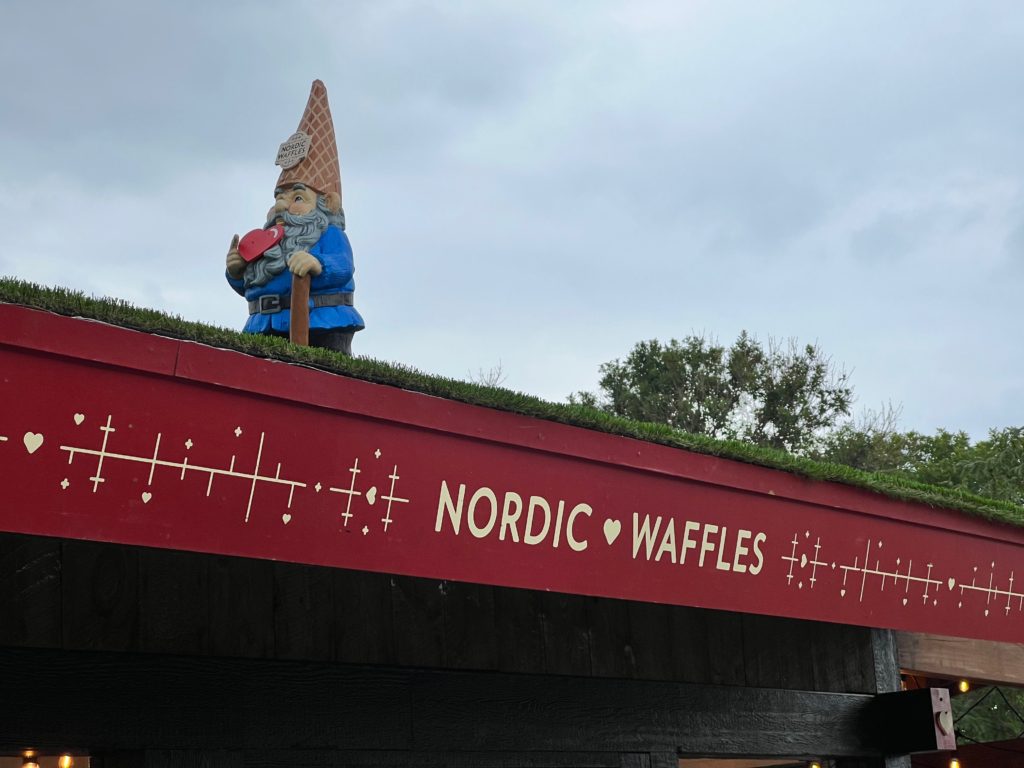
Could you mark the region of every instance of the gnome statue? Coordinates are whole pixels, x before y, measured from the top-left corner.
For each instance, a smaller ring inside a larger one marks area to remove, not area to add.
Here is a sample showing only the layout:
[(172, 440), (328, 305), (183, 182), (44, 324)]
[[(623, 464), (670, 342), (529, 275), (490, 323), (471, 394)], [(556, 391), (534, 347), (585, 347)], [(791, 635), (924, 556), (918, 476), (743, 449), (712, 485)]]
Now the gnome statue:
[(351, 355), (352, 334), (364, 328), (364, 321), (353, 305), (354, 265), (351, 247), (346, 235), (341, 193), (340, 169), (332, 118), (324, 84), (316, 79), (296, 133), (280, 146), (276, 162), (282, 169), (274, 192), (275, 202), (263, 228), (233, 238), (226, 260), (226, 276), (231, 287), (248, 301), (249, 317), (243, 332), (288, 337), (293, 322), (293, 279), (298, 307), (295, 312), (295, 325), (307, 323), (301, 297), (308, 287), (308, 343)]

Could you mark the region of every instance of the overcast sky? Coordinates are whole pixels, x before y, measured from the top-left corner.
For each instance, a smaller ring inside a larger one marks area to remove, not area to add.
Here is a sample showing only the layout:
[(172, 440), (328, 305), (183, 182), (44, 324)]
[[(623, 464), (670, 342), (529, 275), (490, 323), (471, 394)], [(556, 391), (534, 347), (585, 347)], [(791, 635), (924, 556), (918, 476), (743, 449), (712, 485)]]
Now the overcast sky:
[(964, 429), (981, 438), (989, 428), (1024, 424), (1024, 345), (1021, 341), (1024, 277), (1024, 4), (1017, 2), (655, 2), (545, 1), (224, 3), (63, 0), (43, 3), (0, 0), (0, 181), (7, 210), (0, 274), (107, 295), (218, 325), (240, 329), (247, 310), (222, 277), (230, 235), (260, 226), (273, 195), (276, 147), (296, 129), (314, 77), (326, 82), (335, 118), (348, 227), (358, 266), (356, 302), (368, 325), (355, 339), (355, 352), (458, 378), (502, 364), (507, 386), (553, 400), (596, 386), (599, 363), (624, 356), (638, 340), (704, 332), (730, 343), (740, 331), (817, 343), (851, 372), (859, 407), (903, 406), (902, 429)]

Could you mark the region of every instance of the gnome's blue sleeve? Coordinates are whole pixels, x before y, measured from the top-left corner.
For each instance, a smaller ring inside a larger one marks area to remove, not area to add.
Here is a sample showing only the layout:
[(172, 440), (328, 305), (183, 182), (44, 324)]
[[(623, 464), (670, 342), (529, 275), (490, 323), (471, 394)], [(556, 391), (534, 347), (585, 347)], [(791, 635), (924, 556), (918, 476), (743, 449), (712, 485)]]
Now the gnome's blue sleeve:
[(335, 226), (329, 226), (316, 244), (309, 252), (318, 259), (323, 267), (322, 273), (313, 279), (312, 292), (345, 291), (354, 291), (354, 264), (351, 246), (345, 233)]
[(244, 280), (241, 278), (233, 278), (225, 270), (225, 277), (228, 283), (233, 290), (240, 295), (245, 296)]
[[(311, 295), (326, 294), (352, 294), (355, 288), (354, 281), (354, 264), (352, 251), (348, 238), (342, 230), (333, 225), (328, 227), (316, 245), (308, 251), (319, 260), (323, 267), (321, 274), (313, 277), (311, 284)], [(354, 306), (343, 304), (333, 306), (317, 307), (312, 310), (310, 316), (310, 329), (349, 330), (362, 330), (365, 326), (362, 318)]]

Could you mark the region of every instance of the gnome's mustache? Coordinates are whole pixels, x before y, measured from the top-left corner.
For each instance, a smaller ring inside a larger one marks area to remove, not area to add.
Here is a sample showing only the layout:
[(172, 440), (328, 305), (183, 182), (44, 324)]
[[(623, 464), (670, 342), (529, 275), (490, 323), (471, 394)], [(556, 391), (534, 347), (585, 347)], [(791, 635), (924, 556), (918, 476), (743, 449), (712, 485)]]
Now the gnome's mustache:
[(264, 228), (269, 228), (275, 225), (280, 219), (287, 228), (304, 228), (311, 224), (325, 228), (328, 223), (326, 214), (318, 207), (309, 213), (304, 215), (294, 215), (286, 211), (280, 211), (272, 210), (269, 214), (267, 221)]
[(327, 215), (318, 209), (315, 209), (308, 214), (302, 215), (294, 215), (287, 212), (273, 212), (267, 222), (265, 228), (273, 227), (279, 219), (284, 223), (284, 238), (279, 244), (268, 250), (264, 257), (272, 255), (277, 249), (289, 256), (293, 251), (315, 244), (328, 226)]

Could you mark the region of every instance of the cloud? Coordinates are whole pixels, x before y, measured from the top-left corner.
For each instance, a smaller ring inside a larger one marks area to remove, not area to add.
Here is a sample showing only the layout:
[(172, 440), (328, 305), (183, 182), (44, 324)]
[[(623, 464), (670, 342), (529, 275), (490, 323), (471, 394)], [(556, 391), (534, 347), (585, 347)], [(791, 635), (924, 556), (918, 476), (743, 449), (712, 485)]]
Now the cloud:
[(1019, 63), (1024, 14), (1015, 3), (863, 3), (847, 6), (791, 1), (762, 6), (736, 2), (428, 2), (211, 4), (98, 2), (12, 5), (0, 30), (0, 64), (11, 75), (0, 82), (0, 191), (17, 223), (51, 210), (52, 224), (15, 227), (0, 255), (0, 272), (125, 298), (200, 320), (240, 327), (243, 307), (222, 281), (223, 254), (230, 235), (260, 225), (276, 178), (272, 154), (297, 124), (312, 78), (328, 85), (338, 134), (349, 232), (356, 253), (359, 307), (369, 323), (355, 349), (457, 377), (502, 360), (510, 386), (554, 398), (594, 384), (599, 362), (623, 355), (636, 340), (706, 330), (728, 340), (742, 330), (814, 341), (857, 372), (854, 383), (865, 403), (902, 402), (908, 428), (960, 424), (973, 430), (1019, 418), (1011, 400), (1024, 378), (1015, 330), (1024, 238), (1024, 73)]

